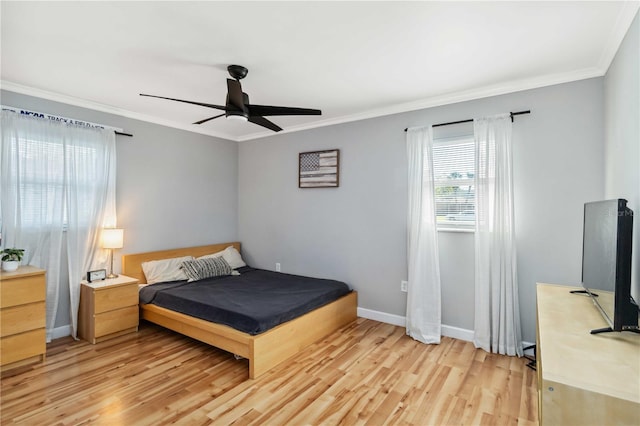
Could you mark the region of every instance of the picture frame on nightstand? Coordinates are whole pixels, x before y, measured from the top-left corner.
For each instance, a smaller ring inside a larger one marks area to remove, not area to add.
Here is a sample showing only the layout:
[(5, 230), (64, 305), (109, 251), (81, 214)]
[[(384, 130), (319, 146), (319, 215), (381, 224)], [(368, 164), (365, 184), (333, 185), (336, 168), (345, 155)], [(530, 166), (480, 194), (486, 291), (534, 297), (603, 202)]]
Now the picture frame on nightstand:
[(107, 275), (106, 273), (106, 269), (97, 269), (99, 270), (88, 271), (87, 274), (87, 282), (90, 282), (89, 283), (101, 280), (105, 280)]

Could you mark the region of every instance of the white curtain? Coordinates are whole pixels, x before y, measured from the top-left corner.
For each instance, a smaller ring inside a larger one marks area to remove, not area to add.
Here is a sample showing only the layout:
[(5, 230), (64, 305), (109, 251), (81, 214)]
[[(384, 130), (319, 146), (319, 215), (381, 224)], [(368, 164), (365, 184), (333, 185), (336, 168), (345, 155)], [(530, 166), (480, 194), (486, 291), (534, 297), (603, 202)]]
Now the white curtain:
[(432, 126), (421, 128), (411, 128), (407, 130), (408, 191), (408, 285), (406, 323), (406, 331), (409, 336), (424, 343), (439, 343), (441, 334), (441, 296), (434, 188), (432, 149), (433, 145)]
[(517, 278), (512, 167), (512, 152), (511, 141), (512, 125), (509, 113), (496, 116), (474, 120), (474, 130), (476, 150), (476, 210), (475, 251), (475, 325), (474, 342), (475, 346), (494, 353), (523, 356), (522, 346)]
[[(47, 282), (46, 317), (47, 341), (51, 340), (59, 303), (60, 285), (69, 285), (72, 334), (76, 338), (80, 282), (88, 269), (106, 264), (106, 254), (99, 246), (99, 231), (104, 226), (115, 226), (115, 179), (116, 163), (115, 136), (113, 131), (79, 126), (2, 111), (1, 183), (2, 188), (0, 192), (3, 246), (26, 249), (26, 263), (46, 269)], [(68, 269), (69, 283), (60, 283), (60, 267)], [(61, 265), (62, 249), (67, 251), (68, 265)], [(66, 228), (66, 240), (62, 235)]]

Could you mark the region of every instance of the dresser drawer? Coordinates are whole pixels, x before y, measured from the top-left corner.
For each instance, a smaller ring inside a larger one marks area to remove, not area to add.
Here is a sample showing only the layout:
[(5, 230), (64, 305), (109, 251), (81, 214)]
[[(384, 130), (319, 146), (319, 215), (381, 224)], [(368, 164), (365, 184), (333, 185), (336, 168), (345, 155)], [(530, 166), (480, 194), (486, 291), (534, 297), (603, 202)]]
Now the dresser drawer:
[(0, 335), (5, 336), (20, 333), (45, 327), (45, 314), (46, 310), (44, 301), (2, 309), (0, 313)]
[(128, 307), (107, 312), (95, 315), (95, 333), (94, 337), (97, 338), (121, 331), (138, 327), (139, 317), (139, 312), (138, 305)]
[(28, 276), (7, 280), (3, 280), (0, 289), (0, 308), (41, 301), (45, 300), (45, 279), (44, 274), (36, 276)]
[(1, 364), (4, 365), (39, 355), (43, 355), (46, 351), (46, 338), (44, 328), (6, 337), (0, 339), (0, 356)]
[(94, 313), (97, 314), (124, 307), (136, 305), (138, 304), (138, 287), (136, 282), (136, 284), (111, 287), (95, 291), (94, 300)]

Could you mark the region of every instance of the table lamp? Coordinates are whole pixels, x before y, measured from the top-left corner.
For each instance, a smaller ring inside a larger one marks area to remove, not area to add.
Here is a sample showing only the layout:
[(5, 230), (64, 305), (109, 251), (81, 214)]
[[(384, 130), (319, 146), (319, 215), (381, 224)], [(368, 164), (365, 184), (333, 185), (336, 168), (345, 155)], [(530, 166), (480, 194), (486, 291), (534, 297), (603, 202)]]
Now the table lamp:
[(113, 273), (113, 250), (116, 249), (123, 248), (123, 229), (105, 228), (102, 232), (102, 247), (110, 250), (110, 272), (106, 278), (110, 279), (119, 277), (118, 275)]

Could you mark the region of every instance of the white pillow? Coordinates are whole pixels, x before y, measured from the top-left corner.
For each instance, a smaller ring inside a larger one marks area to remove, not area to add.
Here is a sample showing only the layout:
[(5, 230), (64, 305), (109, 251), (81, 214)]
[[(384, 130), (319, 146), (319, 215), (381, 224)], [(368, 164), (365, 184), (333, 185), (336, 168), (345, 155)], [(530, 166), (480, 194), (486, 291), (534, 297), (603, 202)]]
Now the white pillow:
[(151, 284), (159, 282), (164, 282), (182, 280), (187, 280), (187, 276), (181, 268), (182, 263), (189, 260), (194, 260), (194, 256), (185, 256), (183, 257), (173, 258), (154, 261), (144, 262), (141, 265), (148, 284)]
[(223, 256), (232, 269), (235, 269), (246, 266), (246, 263), (242, 259), (241, 255), (235, 247), (229, 245), (223, 252)]
[(246, 264), (242, 259), (241, 255), (235, 247), (229, 245), (225, 250), (215, 253), (199, 257), (198, 260), (208, 258), (214, 257), (218, 257), (222, 256), (233, 269), (235, 269), (246, 266)]

